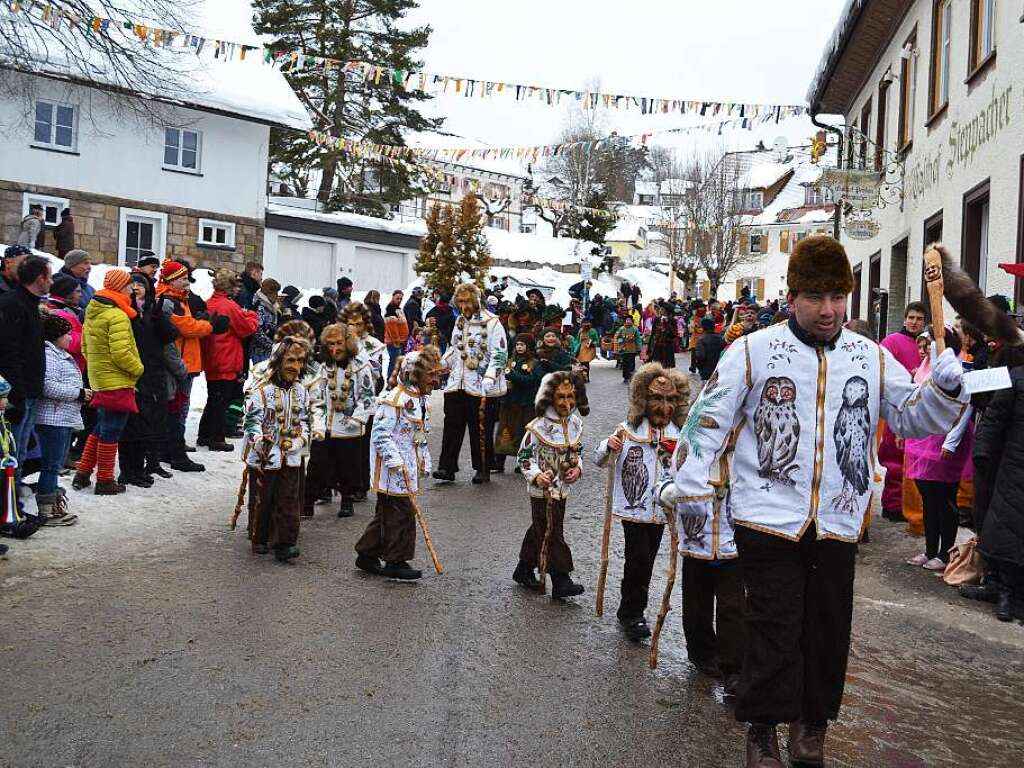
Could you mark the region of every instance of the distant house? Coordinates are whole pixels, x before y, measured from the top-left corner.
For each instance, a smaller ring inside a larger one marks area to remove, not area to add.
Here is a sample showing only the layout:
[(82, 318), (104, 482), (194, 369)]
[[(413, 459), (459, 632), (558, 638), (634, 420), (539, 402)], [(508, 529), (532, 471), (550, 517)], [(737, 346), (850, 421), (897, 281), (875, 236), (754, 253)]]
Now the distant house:
[(635, 182), (633, 205), (641, 206), (659, 206), (665, 208), (677, 207), (681, 205), (686, 193), (694, 185), (691, 181), (679, 178), (662, 179), (660, 182), (640, 180)]
[[(17, 235), (19, 221), (34, 202), (44, 206), (48, 226), (58, 223), (60, 210), (70, 206), (76, 222), (76, 246), (89, 251), (95, 261), (132, 266), (146, 250), (163, 257), (187, 258), (196, 266), (241, 265), (247, 260), (262, 260), (268, 180), (268, 151), (271, 126), (308, 131), (312, 122), (280, 72), (251, 56), (245, 61), (215, 61), (207, 54), (194, 57), (194, 71), (187, 75), (188, 82), (160, 93), (134, 93), (154, 105), (153, 119), (125, 119), (113, 96), (104, 85), (84, 80), (73, 68), (44, 61), (25, 65), (34, 72), (5, 70), (0, 75), (15, 85), (0, 96), (0, 124), (5, 148), (0, 153), (0, 241), (11, 242)], [(31, 102), (13, 93), (32, 92)]]

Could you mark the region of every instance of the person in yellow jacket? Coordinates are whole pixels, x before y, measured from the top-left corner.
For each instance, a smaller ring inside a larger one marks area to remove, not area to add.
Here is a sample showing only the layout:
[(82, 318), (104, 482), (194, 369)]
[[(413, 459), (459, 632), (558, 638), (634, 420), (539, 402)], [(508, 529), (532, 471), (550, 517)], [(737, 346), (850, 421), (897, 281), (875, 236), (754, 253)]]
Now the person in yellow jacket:
[(203, 465), (190, 459), (186, 452), (185, 429), (192, 386), (195, 379), (202, 370), (202, 353), (201, 340), (213, 333), (227, 331), (228, 317), (218, 317), (211, 320), (193, 315), (189, 305), (189, 272), (186, 266), (174, 260), (168, 260), (162, 265), (158, 284), (156, 288), (157, 309), (169, 319), (180, 335), (173, 345), (183, 364), (186, 375), (177, 382), (177, 390), (168, 403), (168, 432), (166, 442), (170, 466), (177, 471), (198, 472), (206, 470)]
[(90, 388), (95, 392), (89, 405), (97, 410), (96, 426), (88, 438), (77, 466), (72, 486), (80, 491), (90, 485), (92, 472), (96, 469), (95, 495), (112, 495), (124, 493), (127, 487), (114, 481), (114, 471), (119, 439), (130, 414), (138, 412), (134, 387), (144, 370), (130, 322), (137, 314), (131, 303), (130, 273), (124, 269), (111, 269), (105, 274), (103, 285), (86, 307), (82, 343), (82, 354), (86, 358)]

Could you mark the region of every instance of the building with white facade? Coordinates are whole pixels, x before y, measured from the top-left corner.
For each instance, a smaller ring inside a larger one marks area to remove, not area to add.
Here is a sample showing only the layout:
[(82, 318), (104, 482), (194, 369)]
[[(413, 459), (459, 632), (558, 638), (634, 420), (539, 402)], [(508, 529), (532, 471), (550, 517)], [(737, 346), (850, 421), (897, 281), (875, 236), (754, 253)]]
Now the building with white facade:
[(879, 227), (860, 231), (861, 240), (842, 235), (857, 277), (850, 315), (874, 320), (872, 307), (877, 288), (887, 293), (888, 313), (883, 330), (898, 328), (906, 302), (922, 297), (922, 254), (929, 242), (943, 241), (988, 294), (1001, 293), (1020, 303), (1023, 288), (997, 265), (1024, 260), (1021, 187), (1024, 174), (1024, 30), (1021, 3), (992, 0), (850, 0), (827, 48), (808, 94), (812, 114), (843, 115), (848, 128), (844, 165), (885, 172), (894, 183), (894, 194), (870, 214)]
[[(185, 52), (181, 56), (195, 56), (193, 79), (172, 98), (166, 93), (114, 93), (92, 81), (86, 82), (72, 69), (48, 62), (34, 63), (35, 73), (0, 70), (9, 85), (0, 96), (0, 242), (13, 242), (20, 222), (32, 203), (43, 204), (48, 225), (57, 224), (60, 210), (70, 207), (76, 223), (76, 246), (89, 251), (94, 261), (131, 266), (145, 250), (162, 257), (188, 258), (195, 266), (241, 265), (248, 260), (262, 260), (270, 127), (309, 130), (310, 119), (280, 72), (252, 55), (247, 60), (221, 61)], [(126, 98), (145, 100), (154, 106), (149, 117), (127, 117), (116, 101)], [(47, 237), (46, 250), (53, 250), (53, 240)]]

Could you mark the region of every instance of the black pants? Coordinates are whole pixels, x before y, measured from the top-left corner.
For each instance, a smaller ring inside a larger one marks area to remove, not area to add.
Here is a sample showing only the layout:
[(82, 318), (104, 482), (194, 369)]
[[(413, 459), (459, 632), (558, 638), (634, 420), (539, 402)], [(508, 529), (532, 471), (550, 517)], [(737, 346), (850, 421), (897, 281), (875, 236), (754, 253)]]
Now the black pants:
[(217, 381), (208, 381), (208, 398), (198, 428), (198, 437), (208, 442), (224, 442), (226, 435), (226, 417), (228, 408), (236, 393), (239, 386), (235, 380)]
[(620, 622), (626, 623), (643, 617), (648, 604), (649, 589), (653, 568), (663, 534), (664, 525), (635, 523), (623, 519), (622, 524), (625, 542), (625, 559), (621, 591), (621, 598), (617, 616)]
[(363, 437), (359, 439), (358, 458), (358, 466), (356, 482), (356, 493), (367, 494), (370, 488), (370, 462), (369, 458), (370, 448), (370, 439), (373, 423), (373, 416), (367, 419), (365, 430)]
[(927, 558), (937, 557), (948, 563), (949, 559), (949, 550), (954, 546), (959, 524), (959, 512), (957, 506), (958, 483), (918, 479), (914, 481), (922, 499)]
[(738, 525), (735, 534), (747, 594), (746, 613), (747, 642), (735, 714), (739, 722), (771, 724), (801, 720), (818, 725), (837, 718), (843, 694), (849, 650), (857, 544), (818, 538), (813, 523), (799, 541), (793, 541)]
[(636, 364), (636, 353), (620, 353), (619, 358), (620, 356), (623, 380), (628, 381), (630, 380), (634, 373)]
[(483, 436), (485, 440), (486, 462), (481, 466), (481, 439), (479, 413), (481, 398), (467, 394), (461, 391), (446, 393), (444, 397), (444, 420), (441, 455), (437, 466), (441, 470), (454, 473), (458, 473), (458, 460), (467, 426), (470, 434), (471, 460), (473, 469), (477, 471), (486, 470), (493, 466), (494, 456), (494, 428), (500, 404), (500, 398), (490, 398), (486, 400)]
[(725, 676), (736, 674), (741, 671), (746, 643), (746, 628), (744, 622), (744, 589), (739, 560), (708, 561), (690, 557), (683, 557), (682, 592), (682, 620), (688, 655), (692, 661), (706, 663), (716, 662)]
[(361, 438), (329, 438), (312, 443), (304, 490), (305, 499), (310, 500), (318, 499), (323, 491), (337, 487), (345, 498), (351, 498), (361, 489), (359, 472), (361, 467), (359, 453), (362, 442)]

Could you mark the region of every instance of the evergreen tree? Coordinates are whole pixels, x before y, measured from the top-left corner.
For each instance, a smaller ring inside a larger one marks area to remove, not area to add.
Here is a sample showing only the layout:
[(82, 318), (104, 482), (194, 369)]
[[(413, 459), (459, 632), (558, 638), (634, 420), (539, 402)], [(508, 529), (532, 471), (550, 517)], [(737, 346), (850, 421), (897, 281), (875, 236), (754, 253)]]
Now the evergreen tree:
[[(381, 144), (404, 145), (403, 131), (435, 130), (442, 120), (428, 119), (419, 112), (420, 103), (430, 97), (416, 89), (406, 89), (403, 74), (422, 68), (416, 55), (427, 43), (431, 31), (428, 25), (405, 30), (400, 25), (407, 13), (418, 6), (416, 0), (291, 0), (253, 0), (255, 32), (272, 35), (271, 52), (289, 52), (297, 50), (342, 61), (361, 61), (399, 69), (392, 78), (386, 74), (375, 83), (373, 74), (364, 80), (358, 72), (342, 72), (338, 65), (325, 69), (305, 60), (290, 64), (283, 58), (285, 76), (309, 112), (315, 129), (339, 137)], [(417, 194), (418, 173), (379, 161), (354, 158), (337, 149), (317, 145), (304, 134), (273, 129), (270, 152), (275, 172), (292, 186), (304, 192), (315, 186), (317, 199), (329, 210), (344, 210), (387, 216), (390, 207)]]
[(437, 204), (431, 208), (426, 219), (427, 233), (421, 242), (419, 253), (415, 267), (417, 274), (424, 276), (424, 281), (428, 288), (451, 292), (457, 284), (468, 279), (482, 286), (491, 263), (490, 248), (484, 232), (484, 223), (480, 205), (475, 195), (467, 194), (458, 208)]

